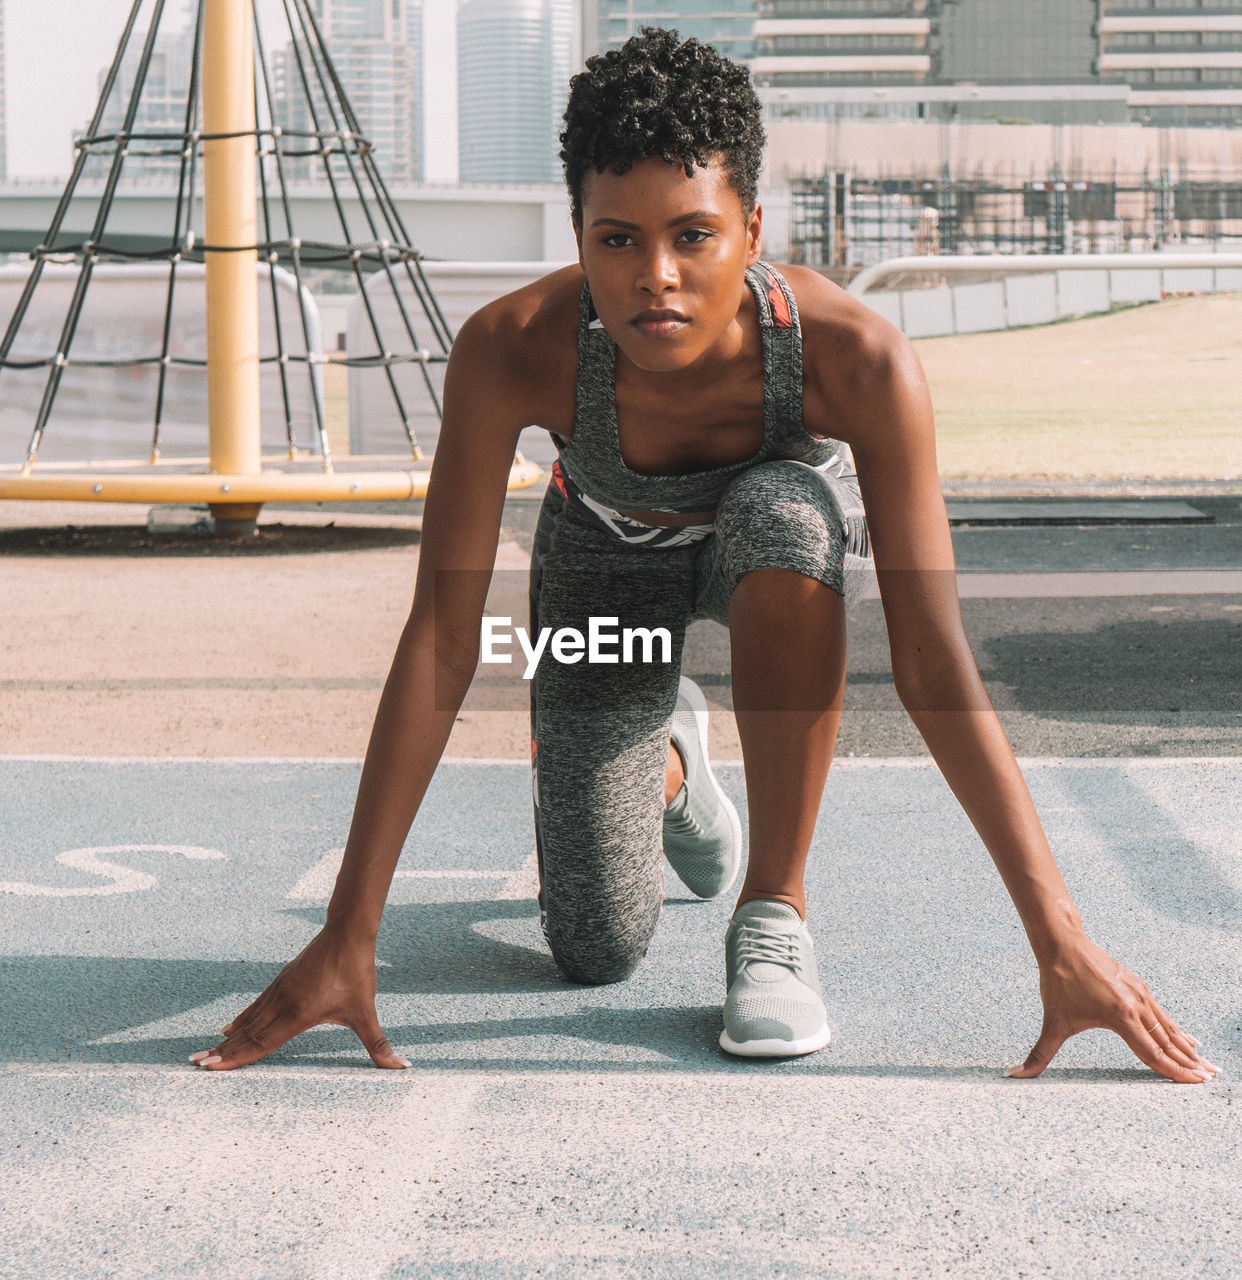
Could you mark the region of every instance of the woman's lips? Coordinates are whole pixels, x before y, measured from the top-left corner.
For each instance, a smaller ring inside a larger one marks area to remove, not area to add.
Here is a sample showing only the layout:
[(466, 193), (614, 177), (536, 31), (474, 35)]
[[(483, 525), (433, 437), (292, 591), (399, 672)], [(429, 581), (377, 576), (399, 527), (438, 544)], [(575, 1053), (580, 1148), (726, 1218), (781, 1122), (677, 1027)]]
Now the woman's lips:
[(668, 310), (644, 312), (635, 317), (630, 323), (645, 335), (654, 338), (669, 337), (690, 322), (682, 313)]

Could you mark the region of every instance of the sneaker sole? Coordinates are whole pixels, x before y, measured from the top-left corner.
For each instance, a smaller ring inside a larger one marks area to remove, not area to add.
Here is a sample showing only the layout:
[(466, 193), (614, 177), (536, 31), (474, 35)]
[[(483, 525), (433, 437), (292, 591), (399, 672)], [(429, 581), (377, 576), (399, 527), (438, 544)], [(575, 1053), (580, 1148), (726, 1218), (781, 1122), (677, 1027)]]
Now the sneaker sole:
[(722, 1031), (719, 1040), (720, 1047), (730, 1054), (746, 1057), (780, 1057), (805, 1055), (823, 1048), (830, 1042), (831, 1032), (826, 1024), (821, 1030), (810, 1036), (797, 1040), (764, 1039), (739, 1042), (732, 1040), (727, 1031)]
[(693, 712), (699, 749), (703, 765), (714, 792), (728, 816), (732, 833), (736, 857), (727, 881), (718, 889), (702, 900), (712, 900), (728, 892), (734, 883), (741, 867), (742, 834), (740, 818), (734, 805), (720, 786), (711, 770), (707, 741), (707, 730), (709, 714), (706, 699), (697, 685), (683, 678), (679, 685), (679, 694), (685, 698)]

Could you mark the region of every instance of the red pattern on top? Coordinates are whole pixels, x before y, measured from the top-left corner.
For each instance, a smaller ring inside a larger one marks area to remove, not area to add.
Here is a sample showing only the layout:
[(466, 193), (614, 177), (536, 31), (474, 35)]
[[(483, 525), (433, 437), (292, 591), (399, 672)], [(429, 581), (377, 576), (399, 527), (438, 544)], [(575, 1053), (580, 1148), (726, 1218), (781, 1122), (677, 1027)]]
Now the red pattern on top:
[(561, 495), (566, 497), (568, 496), (562, 466), (559, 458), (553, 462), (552, 469), (552, 479)]
[(773, 314), (773, 321), (775, 326), (785, 328), (792, 328), (793, 324), (787, 300), (784, 293), (772, 272), (768, 271), (767, 273), (772, 286), (769, 293), (769, 298)]

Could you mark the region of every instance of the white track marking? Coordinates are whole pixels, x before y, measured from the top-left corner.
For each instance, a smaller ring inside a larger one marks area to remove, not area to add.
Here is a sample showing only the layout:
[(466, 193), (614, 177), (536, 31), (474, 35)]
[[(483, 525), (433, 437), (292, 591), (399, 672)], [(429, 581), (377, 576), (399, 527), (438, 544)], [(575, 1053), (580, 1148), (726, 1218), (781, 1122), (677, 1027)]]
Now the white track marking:
[[(517, 871), (484, 869), (412, 869), (397, 868), (392, 879), (421, 880), (499, 880), (505, 882), (498, 895), (499, 899), (532, 897), (527, 890), (535, 873), (535, 856), (532, 852)], [(318, 901), (330, 898), (344, 850), (337, 848), (327, 851), (295, 884), (286, 895), (286, 900)]]
[(158, 883), (156, 876), (102, 860), (96, 855), (127, 853), (171, 853), (193, 860), (223, 860), (227, 857), (222, 851), (197, 846), (125, 844), (121, 845), (72, 849), (56, 855), (56, 862), (83, 872), (109, 879), (110, 884), (64, 887), (41, 885), (24, 882), (0, 882), (0, 893), (44, 897), (71, 897), (98, 896), (146, 890)]
[(327, 851), (303, 874), (286, 895), (286, 900), (324, 900), (330, 898), (344, 850), (340, 847)]
[(327, 529), (331, 527), (381, 530), (385, 529), (402, 530), (417, 530), (422, 528), (422, 517), (396, 514), (372, 515), (355, 513), (267, 510), (259, 517), (258, 524), (264, 527), (279, 525)]
[(517, 870), (509, 875), (497, 896), (497, 900), (505, 901), (533, 899), (537, 897), (539, 888), (537, 856), (537, 851), (532, 850)]
[(499, 870), (465, 869), (398, 869), (394, 873), (394, 879), (400, 878), (422, 880), (451, 879), (505, 879), (510, 873)]

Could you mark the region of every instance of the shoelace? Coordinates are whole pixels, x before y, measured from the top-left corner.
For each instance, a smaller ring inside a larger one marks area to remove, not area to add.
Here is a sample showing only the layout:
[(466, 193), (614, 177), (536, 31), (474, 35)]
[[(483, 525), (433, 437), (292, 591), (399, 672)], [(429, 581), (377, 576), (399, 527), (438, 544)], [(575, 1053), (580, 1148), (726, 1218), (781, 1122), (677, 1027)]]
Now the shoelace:
[(736, 935), (736, 957), (738, 962), (755, 961), (781, 964), (792, 968), (796, 966), (795, 935), (786, 933), (778, 934), (758, 929), (752, 926), (741, 925)]
[(692, 835), (700, 837), (704, 836), (704, 830), (690, 812), (687, 806), (679, 816), (665, 817), (665, 830), (671, 833), (681, 835)]

